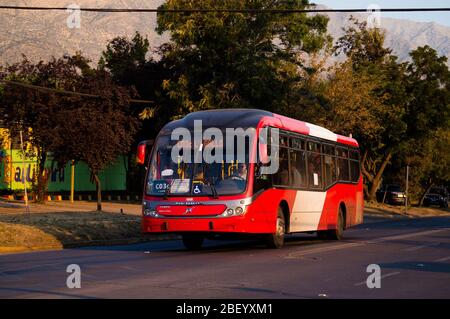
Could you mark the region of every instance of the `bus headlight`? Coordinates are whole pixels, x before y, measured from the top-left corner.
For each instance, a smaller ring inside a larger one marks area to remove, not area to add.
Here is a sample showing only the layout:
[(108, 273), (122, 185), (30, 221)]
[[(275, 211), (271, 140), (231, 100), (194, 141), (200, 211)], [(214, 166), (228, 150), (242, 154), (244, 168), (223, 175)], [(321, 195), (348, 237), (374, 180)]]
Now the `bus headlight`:
[(245, 208), (239, 206), (234, 209), (233, 208), (229, 208), (220, 216), (223, 217), (228, 217), (241, 216), (245, 214)]
[(231, 208), (227, 209), (225, 216), (226, 215), (228, 217), (230, 217), (234, 215), (234, 210)]
[(147, 209), (145, 209), (143, 213), (145, 215), (143, 216), (149, 217), (153, 217), (155, 218), (160, 216), (156, 213), (156, 211), (155, 210)]

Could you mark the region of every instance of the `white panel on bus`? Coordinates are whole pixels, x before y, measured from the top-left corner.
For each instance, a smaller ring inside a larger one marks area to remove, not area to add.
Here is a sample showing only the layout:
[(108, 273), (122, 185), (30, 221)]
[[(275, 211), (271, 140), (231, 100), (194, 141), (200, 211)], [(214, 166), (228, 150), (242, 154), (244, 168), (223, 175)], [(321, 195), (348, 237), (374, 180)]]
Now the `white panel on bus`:
[(291, 218), (290, 223), (290, 228), (291, 232), (317, 231), (318, 227), (322, 214), (326, 196), (327, 192), (319, 192), (297, 191), (296, 197), (293, 205)]
[(319, 126), (313, 124), (307, 123), (306, 124), (310, 131), (308, 135), (316, 137), (321, 138), (332, 141), (337, 142), (337, 134), (334, 133), (329, 130)]

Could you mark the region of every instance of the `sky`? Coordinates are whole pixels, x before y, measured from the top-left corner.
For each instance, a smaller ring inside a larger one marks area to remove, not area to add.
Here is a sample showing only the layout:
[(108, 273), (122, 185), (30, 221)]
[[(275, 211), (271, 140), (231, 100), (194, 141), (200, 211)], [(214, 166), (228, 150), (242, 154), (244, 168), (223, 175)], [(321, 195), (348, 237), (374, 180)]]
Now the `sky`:
[[(310, 3), (322, 4), (334, 9), (359, 8), (366, 8), (371, 4), (376, 4), (383, 8), (392, 8), (433, 7), (450, 7), (450, 0), (311, 0)], [(450, 12), (407, 12), (405, 13), (382, 13), (382, 17), (388, 17), (418, 21), (425, 22), (436, 22), (450, 27)]]

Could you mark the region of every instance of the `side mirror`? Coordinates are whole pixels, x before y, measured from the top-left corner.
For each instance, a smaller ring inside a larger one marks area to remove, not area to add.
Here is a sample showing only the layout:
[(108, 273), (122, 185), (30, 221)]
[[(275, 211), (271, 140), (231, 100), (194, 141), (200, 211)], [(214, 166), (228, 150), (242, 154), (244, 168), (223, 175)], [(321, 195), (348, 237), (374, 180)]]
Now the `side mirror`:
[(144, 165), (146, 160), (147, 152), (147, 148), (153, 146), (154, 141), (152, 140), (149, 140), (139, 143), (137, 150), (137, 164), (142, 165)]

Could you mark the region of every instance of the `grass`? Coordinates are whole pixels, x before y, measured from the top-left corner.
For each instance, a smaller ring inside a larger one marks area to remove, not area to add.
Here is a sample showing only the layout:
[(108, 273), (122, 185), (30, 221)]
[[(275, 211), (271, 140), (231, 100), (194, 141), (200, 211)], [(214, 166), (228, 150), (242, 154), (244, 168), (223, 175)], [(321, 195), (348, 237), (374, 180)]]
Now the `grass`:
[(63, 244), (54, 236), (43, 231), (38, 228), (32, 226), (22, 225), (0, 222), (0, 253), (11, 252), (17, 252), (34, 250), (57, 249), (61, 249)]

